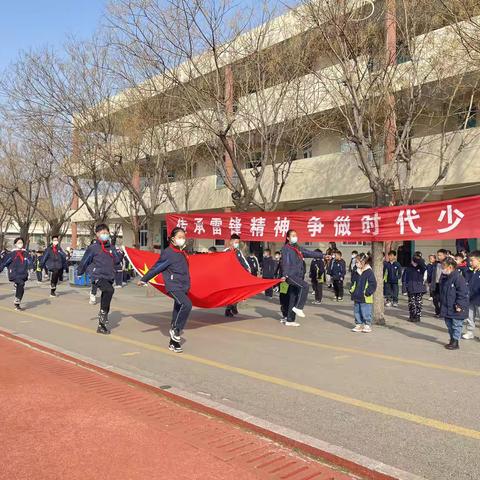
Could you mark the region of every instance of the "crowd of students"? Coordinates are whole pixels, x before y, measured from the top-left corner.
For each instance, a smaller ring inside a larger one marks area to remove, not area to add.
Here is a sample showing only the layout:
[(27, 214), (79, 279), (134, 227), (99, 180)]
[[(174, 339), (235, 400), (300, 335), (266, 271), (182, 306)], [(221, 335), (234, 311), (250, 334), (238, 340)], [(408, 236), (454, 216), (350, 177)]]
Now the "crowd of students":
[[(353, 251), (348, 265), (333, 241), (325, 253), (318, 249), (312, 251), (300, 246), (297, 231), (288, 230), (283, 248), (272, 255), (271, 249), (265, 248), (261, 262), (252, 254), (246, 255), (242, 252), (240, 236), (233, 234), (226, 250), (233, 250), (240, 265), (253, 275), (269, 279), (278, 279), (278, 286), (265, 291), (266, 298), (274, 298), (274, 293), (278, 293), (283, 326), (299, 327), (298, 318), (305, 318), (304, 308), (308, 299), (310, 286), (305, 279), (307, 275), (306, 257), (311, 259), (308, 276), (314, 293), (313, 304), (322, 304), (324, 284), (333, 290), (335, 301), (344, 301), (346, 277), (350, 275), (349, 292), (353, 305), (354, 333), (372, 333), (372, 318), (373, 296), (378, 289), (378, 282), (372, 269), (370, 254)], [(383, 272), (383, 291), (386, 307), (398, 308), (400, 291), (408, 297), (409, 321), (414, 323), (421, 322), (424, 295), (428, 293), (433, 303), (436, 317), (443, 317), (451, 339), (445, 346), (449, 350), (458, 349), (465, 321), (466, 330), (462, 337), (466, 340), (474, 338), (475, 322), (480, 314), (480, 252), (459, 251), (455, 255), (441, 248), (435, 255), (429, 255), (427, 264), (421, 252), (415, 252), (408, 266), (403, 268), (397, 260), (397, 253), (391, 249), (385, 257)], [(181, 228), (176, 228), (170, 233), (169, 244), (156, 263), (138, 282), (139, 287), (145, 285), (160, 273), (169, 272), (164, 277), (166, 291), (173, 301), (173, 308), (170, 332), (169, 349), (177, 353), (182, 352), (182, 334), (193, 306), (188, 296), (190, 286), (189, 259), (185, 249), (187, 233)], [(108, 318), (115, 285), (122, 286), (127, 260), (122, 249), (115, 246), (111, 239), (108, 225), (102, 224), (96, 227), (96, 238), (85, 252), (78, 266), (77, 275), (89, 274), (91, 281), (90, 303), (96, 303), (96, 291), (101, 291), (97, 333), (110, 334)], [(32, 270), (48, 270), (50, 279), (50, 295), (55, 298), (57, 285), (68, 265), (68, 253), (61, 248), (58, 237), (53, 237), (52, 242), (41, 256), (33, 254), (26, 249), (22, 238), (15, 239), (13, 250), (0, 252), (0, 272), (7, 267), (9, 280), (15, 285), (14, 307), (20, 311), (26, 283)], [(230, 318), (238, 314), (238, 304), (226, 305), (225, 315)], [(211, 247), (208, 253), (216, 253), (215, 247)]]

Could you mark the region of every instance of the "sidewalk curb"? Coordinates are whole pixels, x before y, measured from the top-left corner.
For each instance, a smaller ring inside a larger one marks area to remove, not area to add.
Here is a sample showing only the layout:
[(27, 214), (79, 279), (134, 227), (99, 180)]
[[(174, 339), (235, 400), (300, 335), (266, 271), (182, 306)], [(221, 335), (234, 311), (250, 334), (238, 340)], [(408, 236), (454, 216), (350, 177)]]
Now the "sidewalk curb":
[(173, 387), (167, 387), (156, 384), (150, 379), (141, 376), (131, 377), (132, 373), (62, 349), (54, 345), (48, 344), (1, 328), (0, 335), (28, 346), (42, 352), (75, 364), (85, 368), (165, 397), (174, 402), (215, 418), (219, 418), (229, 423), (262, 436), (282, 445), (323, 461), (336, 467), (368, 480), (425, 480), (424, 478), (398, 469), (368, 458), (351, 451), (284, 427), (279, 426), (197, 395), (186, 392)]

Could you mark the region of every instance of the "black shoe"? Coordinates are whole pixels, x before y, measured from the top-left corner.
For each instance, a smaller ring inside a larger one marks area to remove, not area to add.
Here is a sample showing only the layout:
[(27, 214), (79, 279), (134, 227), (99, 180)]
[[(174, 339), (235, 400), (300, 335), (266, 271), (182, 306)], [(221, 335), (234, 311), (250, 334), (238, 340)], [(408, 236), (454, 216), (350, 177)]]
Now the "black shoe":
[(420, 322), (421, 321), (421, 317), (419, 316), (417, 317), (414, 318), (416, 319), (412, 320), (416, 323)]
[(410, 318), (406, 321), (413, 323), (415, 322), (415, 318), (413, 317), (408, 317)]
[(234, 317), (234, 315), (232, 311), (233, 310), (227, 309), (225, 311), (225, 316), (228, 317)]
[(15, 310), (20, 311), (24, 310), (23, 309), (20, 304), (14, 304)]
[(444, 345), (445, 348), (447, 348), (451, 346), (454, 341), (452, 337), (451, 336), (449, 343)]
[(234, 315), (238, 315), (239, 311), (238, 313), (238, 309), (237, 306), (233, 306), (231, 310)]
[(110, 331), (108, 327), (108, 313), (103, 311), (100, 311), (98, 317), (99, 323), (97, 329), (97, 333), (106, 334), (110, 334)]
[(449, 350), (454, 350), (459, 349), (459, 342), (458, 340), (454, 340), (449, 344), (444, 347)]
[(175, 353), (183, 353), (183, 350), (180, 343), (172, 340), (170, 340), (169, 346), (169, 350)]
[(57, 296), (55, 290), (51, 290), (50, 297), (55, 297)]

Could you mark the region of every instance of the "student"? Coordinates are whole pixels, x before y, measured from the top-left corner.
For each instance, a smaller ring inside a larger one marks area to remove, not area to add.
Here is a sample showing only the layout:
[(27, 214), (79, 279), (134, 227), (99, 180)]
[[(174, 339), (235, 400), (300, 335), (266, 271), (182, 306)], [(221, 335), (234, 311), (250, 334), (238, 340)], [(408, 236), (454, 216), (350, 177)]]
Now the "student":
[(409, 317), (409, 321), (416, 323), (420, 322), (422, 312), (423, 300), (423, 296), (426, 292), (426, 289), (424, 279), (424, 275), (426, 271), (426, 265), (422, 257), (420, 252), (415, 252), (414, 256), (411, 262), (411, 265), (406, 268), (405, 278), (406, 282), (406, 288), (408, 296)]
[(67, 266), (67, 258), (65, 253), (61, 247), (58, 235), (52, 236), (52, 241), (51, 245), (47, 247), (41, 261), (41, 269), (45, 268), (49, 271), (50, 277), (50, 284), (51, 288), (50, 293), (50, 297), (56, 297), (56, 291), (61, 272), (65, 270)]
[(440, 317), (440, 284), (442, 277), (442, 264), (445, 259), (448, 255), (448, 251), (444, 249), (437, 250), (437, 262), (432, 275), (433, 293), (432, 297), (435, 311), (435, 315), (437, 318)]
[(123, 279), (124, 263), (124, 259), (125, 255), (123, 251), (119, 246), (115, 245), (114, 247), (116, 252), (115, 271), (115, 283), (114, 288), (123, 288)]
[(100, 224), (95, 227), (96, 238), (87, 249), (78, 267), (77, 271), (78, 275), (83, 275), (89, 269), (92, 280), (92, 287), (98, 288), (101, 292), (100, 310), (99, 311), (97, 333), (104, 334), (109, 334), (110, 330), (108, 327), (108, 315), (110, 310), (110, 306), (114, 291), (113, 285), (115, 277), (115, 264), (118, 262), (116, 249), (110, 244), (110, 234), (109, 227), (105, 224)]
[(351, 255), (351, 259), (350, 261), (348, 270), (350, 274), (350, 288), (353, 283), (352, 277), (354, 276), (354, 272), (356, 269), (356, 259), (358, 255), (358, 251), (354, 250), (353, 250)]
[(469, 308), (467, 322), (467, 331), (463, 334), (462, 338), (468, 340), (475, 339), (475, 320), (480, 317), (480, 251), (474, 251), (469, 255), (470, 267), (467, 273), (467, 278), (469, 293)]
[(346, 264), (342, 257), (342, 253), (338, 250), (336, 250), (333, 258), (329, 268), (329, 272), (332, 280), (336, 301), (343, 301), (344, 289), (344, 280), (346, 273)]
[[(274, 279), (275, 278), (282, 278), (280, 265), (281, 259), (281, 253), (277, 250), (274, 255), (275, 269)], [(279, 293), (279, 285), (273, 287), (273, 292), (275, 293)]]
[(248, 264), (250, 268), (250, 273), (255, 276), (257, 277), (259, 275), (260, 269), (260, 264), (258, 259), (254, 253), (250, 252), (246, 259)]
[[(322, 303), (323, 295), (323, 285), (325, 281), (325, 264), (323, 258), (321, 259), (313, 259), (310, 265), (310, 275), (309, 275), (315, 295), (315, 299), (312, 303), (317, 305)], [(315, 249), (316, 252), (322, 253), (320, 249)]]
[(377, 282), (370, 264), (370, 257), (363, 253), (357, 255), (356, 266), (356, 271), (353, 277), (351, 289), (352, 299), (354, 303), (354, 309), (355, 327), (351, 330), (356, 333), (370, 333), (372, 330), (371, 326), (372, 322), (373, 295), (377, 287)]
[[(238, 260), (242, 267), (250, 273), (250, 266), (242, 252), (240, 248), (240, 236), (237, 234), (232, 234), (230, 239), (230, 243), (229, 247), (224, 250), (227, 251), (234, 251)], [(238, 304), (227, 305), (225, 312), (225, 317), (232, 317), (238, 314)]]
[(163, 277), (167, 293), (174, 299), (174, 305), (171, 324), (169, 332), (170, 336), (169, 349), (176, 353), (182, 353), (183, 351), (181, 344), (181, 334), (185, 327), (192, 308), (192, 303), (188, 295), (190, 287), (190, 279), (188, 255), (184, 250), (186, 239), (185, 230), (178, 227), (172, 230), (169, 240), (169, 246), (162, 252), (160, 257), (156, 263), (152, 267), (141, 279), (138, 283), (139, 286), (145, 285), (159, 274), (164, 272)]
[[(287, 233), (284, 247), (282, 249), (282, 256), (281, 263), (282, 273), (285, 278), (289, 286), (289, 296), (295, 296), (295, 302), (290, 303), (289, 310), (289, 314), (293, 312), (301, 318), (305, 317), (303, 310), (307, 300), (309, 288), (308, 284), (304, 281), (305, 272), (304, 261), (304, 257), (323, 259), (323, 253), (308, 250), (298, 246), (298, 236), (296, 230), (289, 230)], [(291, 317), (286, 321), (285, 325), (290, 326), (299, 326), (299, 322), (291, 321)]]
[(449, 350), (455, 350), (459, 348), (459, 342), (462, 331), (464, 320), (468, 318), (469, 302), (469, 294), (467, 285), (465, 279), (458, 270), (456, 261), (449, 257), (442, 262), (442, 271), (443, 275), (440, 290), (441, 315), (444, 319), (450, 336), (450, 342), (444, 346)]
[(468, 273), (468, 268), (466, 259), (462, 253), (457, 253), (454, 257), (455, 260), (457, 264), (457, 269), (466, 280)]
[(397, 251), (391, 250), (388, 254), (388, 261), (384, 262), (384, 279), (386, 298), (386, 306), (389, 307), (389, 306), (398, 307), (399, 295), (399, 286), (398, 282), (402, 277), (402, 268), (400, 264), (397, 260)]
[(0, 274), (6, 266), (8, 269), (8, 278), (10, 282), (14, 283), (15, 289), (15, 294), (14, 305), (16, 310), (23, 310), (21, 303), (24, 295), (25, 283), (28, 279), (29, 273), (29, 269), (33, 269), (34, 261), (31, 254), (24, 247), (25, 243), (22, 237), (17, 237), (14, 241), (14, 249), (6, 254), (0, 264)]
[(38, 284), (39, 283), (41, 283), (43, 279), (42, 255), (38, 250), (37, 252), (33, 251), (32, 254), (33, 263), (33, 267), (35, 271)]
[(213, 253), (217, 253), (217, 248), (214, 246), (212, 246), (208, 248), (208, 252), (209, 254)]
[(429, 292), (430, 296), (429, 300), (433, 300), (433, 293), (435, 288), (435, 284), (433, 282), (433, 278), (436, 267), (436, 264), (437, 260), (435, 255), (433, 254), (432, 254), (428, 256), (429, 262), (427, 265), (427, 284), (429, 288)]
[[(275, 260), (271, 257), (271, 250), (268, 248), (263, 251), (262, 270), (262, 277), (265, 279), (271, 279), (275, 278), (277, 267)], [(270, 288), (265, 291), (265, 295), (269, 298), (273, 298), (273, 288)]]

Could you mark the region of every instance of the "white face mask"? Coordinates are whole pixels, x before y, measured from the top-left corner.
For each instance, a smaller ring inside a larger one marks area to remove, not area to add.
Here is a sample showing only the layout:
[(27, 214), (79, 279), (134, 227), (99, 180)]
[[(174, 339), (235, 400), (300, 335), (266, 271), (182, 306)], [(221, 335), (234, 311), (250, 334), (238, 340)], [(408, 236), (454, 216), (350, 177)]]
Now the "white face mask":
[(53, 241), (53, 243), (52, 241), (53, 245), (57, 246), (59, 243), (58, 241)]
[(184, 238), (177, 238), (179, 239), (175, 239), (175, 242), (176, 246), (180, 247), (181, 248), (185, 245), (186, 241), (186, 239)]
[(298, 237), (294, 236), (292, 237), (290, 237), (290, 243), (295, 244), (298, 242)]
[(239, 242), (234, 242), (233, 244), (233, 248), (235, 249), (239, 249), (240, 245)]
[(18, 242), (16, 245), (16, 246), (18, 249), (22, 249), (24, 245), (23, 244), (22, 242)]

